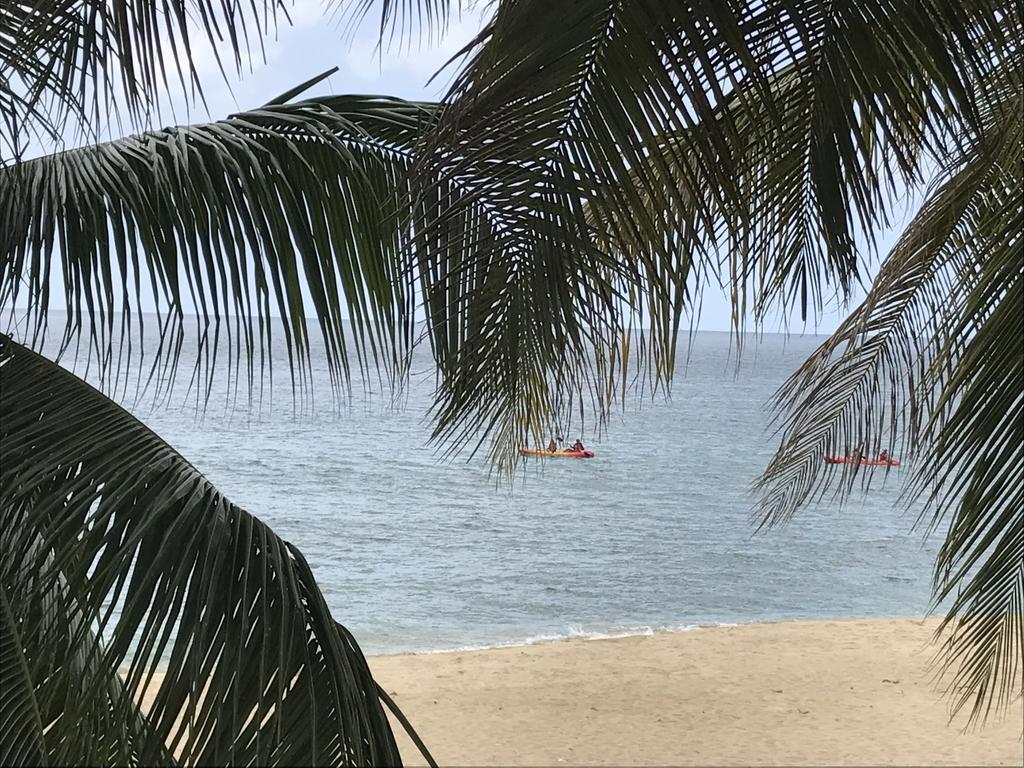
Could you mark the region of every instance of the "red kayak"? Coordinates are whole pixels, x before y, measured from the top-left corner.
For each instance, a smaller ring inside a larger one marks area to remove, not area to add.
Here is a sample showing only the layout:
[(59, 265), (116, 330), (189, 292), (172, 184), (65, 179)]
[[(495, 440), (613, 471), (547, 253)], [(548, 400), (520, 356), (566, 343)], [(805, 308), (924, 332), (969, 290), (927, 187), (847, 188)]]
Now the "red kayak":
[(576, 451), (568, 449), (559, 451), (551, 451), (521, 447), (519, 451), (521, 455), (538, 456), (548, 458), (567, 458), (586, 459), (593, 458), (595, 454), (590, 450)]
[(824, 456), (824, 461), (829, 464), (851, 464), (858, 463), (859, 466), (899, 466), (901, 462), (897, 459), (888, 459), (882, 460), (861, 458), (857, 463), (854, 459), (847, 457)]

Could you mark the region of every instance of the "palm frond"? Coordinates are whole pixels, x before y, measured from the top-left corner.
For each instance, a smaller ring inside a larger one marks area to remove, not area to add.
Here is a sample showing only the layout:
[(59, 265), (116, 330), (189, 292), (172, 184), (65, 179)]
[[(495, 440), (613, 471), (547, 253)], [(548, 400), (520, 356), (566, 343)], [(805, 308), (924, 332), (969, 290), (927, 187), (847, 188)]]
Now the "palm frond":
[(353, 32), (368, 18), (373, 18), (379, 31), (379, 42), (382, 47), (389, 47), (393, 44), (407, 44), (418, 38), (419, 43), (429, 45), (443, 37), (452, 18), (460, 16), (463, 12), (490, 0), (327, 0), (327, 4)]
[(1020, 696), (1024, 657), (1021, 610), (1024, 600), (1024, 524), (1019, 515), (1024, 500), (1024, 425), (1022, 421), (1024, 370), (1024, 276), (1021, 265), (1024, 183), (1024, 107), (1019, 50), (992, 78), (978, 85), (984, 132), (969, 153), (955, 160), (887, 258), (865, 300), (779, 391), (779, 413), (784, 415), (781, 446), (758, 483), (765, 522), (784, 522), (801, 506), (830, 488), (845, 495), (859, 476), (855, 466), (838, 470), (822, 462), (823, 455), (858, 448), (865, 454), (898, 445), (904, 455), (916, 459), (904, 498), (925, 500), (930, 514), (924, 521), (932, 529), (948, 519), (947, 534), (936, 564), (935, 603), (951, 602), (941, 631), (951, 630), (943, 663), (953, 677), (955, 711), (971, 703), (972, 722)]
[(206, 387), (222, 353), (230, 368), (253, 386), (254, 366), (271, 344), (272, 316), (278, 315), (294, 369), (302, 370), (311, 333), (306, 316), (315, 317), (333, 374), (348, 376), (352, 357), (361, 367), (400, 371), (412, 339), (412, 293), (401, 256), (406, 232), (407, 171), (422, 124), (431, 119), (433, 106), (377, 97), (344, 96), (256, 109), (213, 123), (166, 129), (28, 161), (0, 171), (0, 220), (5, 221), (0, 248), (0, 307), (26, 306), (30, 338), (43, 333), (51, 305), (68, 310), (65, 344), (83, 330), (104, 381), (118, 379), (120, 346), (135, 333), (137, 351), (142, 347), (142, 311), (157, 303), (160, 342), (152, 364), (175, 365), (183, 315), (197, 314)]
[(202, 81), (195, 62), (198, 51), (213, 56), (222, 73), (228, 68), (240, 72), (255, 48), (262, 54), (262, 38), (275, 30), (280, 17), (287, 19), (287, 7), (283, 0), (265, 0), (247, 3), (223, 3), (212, 0), (168, 0), (130, 3), (123, 0), (13, 0), (0, 6), (0, 113), (7, 123), (4, 138), (13, 142), (33, 126), (58, 132), (69, 114), (89, 124), (123, 107), (128, 118), (137, 124), (148, 119), (161, 93), (175, 87), (190, 101), (202, 100)]
[[(463, 185), (462, 203), (417, 226), (421, 271), (432, 240), (457, 254), (426, 293), (448, 298), (428, 307), (444, 379), (437, 434), (457, 447), (483, 432), (492, 436), (492, 453), (507, 460), (515, 445), (569, 420), (587, 400), (602, 418), (631, 362), (654, 389), (671, 379), (681, 316), (692, 306), (693, 280), (731, 282), (737, 326), (752, 305), (761, 317), (773, 303), (818, 310), (833, 291), (842, 300), (863, 274), (854, 247), (856, 236), (885, 221), (895, 192), (918, 178), (921, 157), (937, 157), (949, 135), (969, 134), (978, 121), (967, 78), (991, 67), (968, 43), (982, 37), (993, 51), (1007, 46), (996, 4), (892, 1), (705, 4), (689, 9), (674, 4), (591, 0), (567, 6), (524, 0), (500, 3), (491, 22), (470, 46), (470, 60), (445, 98), (446, 108), (419, 151), (419, 195), (438, 182)], [(469, 199), (487, 211), (487, 220), (463, 226)]]
[(1024, 367), (1019, 343), (1024, 334), (1024, 280), (1020, 273), (1019, 262), (1011, 267), (1016, 275), (999, 274), (995, 268), (971, 294), (988, 315), (983, 324), (970, 320), (972, 337), (942, 395), (957, 402), (948, 417), (934, 418), (928, 434), (935, 446), (933, 464), (920, 472), (929, 483), (929, 497), (938, 514), (950, 517), (948, 530), (936, 563), (936, 604), (948, 599), (952, 602), (938, 633), (946, 635), (942, 672), (949, 678), (954, 712), (970, 705), (970, 721), (985, 720), (993, 711), (1001, 712), (1024, 695), (1024, 523), (1020, 510), (1024, 509), (1024, 394)]
[[(0, 435), (5, 453), (0, 475), (0, 655), (4, 660), (0, 707), (4, 720), (0, 753), (17, 764), (179, 764), (339, 765), (400, 764), (400, 757), (366, 662), (351, 636), (334, 622), (301, 552), (218, 492), (189, 463), (131, 415), (63, 369), (5, 337), (0, 337)], [(164, 663), (167, 673), (161, 682), (155, 676)]]
[(529, 208), (513, 211), (490, 205), (492, 191), (499, 197), (506, 179), (494, 163), (454, 179), (447, 179), (436, 189), (419, 189), (418, 205), (441, 213), (416, 229), (416, 266), (420, 275), (429, 336), (441, 376), (433, 436), (453, 453), (475, 439), (491, 438), (488, 456), (500, 466), (509, 469), (525, 436), (544, 441), (553, 429), (568, 430), (559, 398), (570, 400), (588, 391), (597, 398), (601, 393), (590, 386), (596, 381), (582, 362), (600, 334), (605, 334), (615, 308), (606, 276), (612, 267), (597, 249), (574, 249), (565, 233), (577, 222), (539, 196)]
[[(759, 323), (772, 306), (799, 307), (806, 319), (832, 297), (844, 302), (864, 273), (857, 243), (888, 223), (893, 206), (935, 164), (949, 169), (946, 179), (887, 260), (866, 302), (783, 392), (781, 404), (795, 409), (778, 456), (761, 482), (767, 520), (780, 520), (830, 485), (821, 454), (906, 440), (905, 449), (947, 450), (917, 475), (940, 516), (958, 508), (969, 518), (939, 559), (938, 599), (956, 584), (982, 578), (953, 608), (978, 630), (962, 678), (977, 713), (1014, 695), (1021, 652), (1013, 610), (1019, 604), (1019, 530), (1004, 513), (1019, 508), (1012, 472), (970, 470), (987, 466), (989, 453), (1017, 471), (1016, 435), (1005, 414), (1020, 413), (1009, 318), (1021, 316), (1014, 281), (1019, 278), (1021, 176), (1019, 10), (1015, 4), (893, 1), (703, 4), (580, 2), (568, 7), (509, 0), (472, 45), (470, 61), (445, 99), (447, 105), (420, 152), (421, 195), (438, 177), (453, 184), (488, 174), (495, 184), (465, 188), (487, 213), (486, 222), (460, 228), (465, 203), (418, 227), (419, 244), (435, 240), (456, 255), (426, 285), (438, 303), (428, 307), (443, 379), (437, 433), (455, 444), (489, 433), (497, 456), (565, 419), (588, 395), (601, 414), (611, 401), (610, 372), (624, 373), (631, 354), (646, 375), (670, 377), (677, 329), (694, 278), (730, 284), (736, 326), (751, 307)], [(969, 422), (967, 395), (987, 398), (983, 413)], [(1007, 622), (994, 634), (977, 622), (981, 614)], [(955, 452), (942, 435), (953, 435), (978, 453)], [(650, 330), (634, 337), (632, 320), (647, 313)], [(847, 492), (859, 474), (853, 465), (838, 487)]]
[(0, 758), (4, 765), (47, 765), (47, 752), (44, 741), (44, 726), (35, 693), (26, 653), (26, 645), (13, 610), (8, 601), (6, 590), (0, 590), (0, 720), (4, 725), (4, 738), (0, 739)]

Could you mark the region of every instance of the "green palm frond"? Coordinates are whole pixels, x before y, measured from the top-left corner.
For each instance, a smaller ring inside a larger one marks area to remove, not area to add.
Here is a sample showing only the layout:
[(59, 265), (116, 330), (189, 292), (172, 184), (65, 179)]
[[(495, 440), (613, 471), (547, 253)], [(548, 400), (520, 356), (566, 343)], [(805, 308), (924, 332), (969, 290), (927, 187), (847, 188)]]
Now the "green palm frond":
[(934, 449), (927, 464), (923, 462), (916, 479), (938, 518), (950, 519), (936, 565), (936, 604), (948, 599), (951, 604), (938, 633), (945, 634), (943, 670), (948, 679), (954, 712), (970, 705), (971, 721), (982, 720), (1024, 696), (1024, 510), (1024, 353), (1020, 348), (1024, 332), (1024, 276), (1020, 265), (1022, 218), (1020, 202), (1024, 190), (1018, 185), (1015, 222), (1017, 237), (1015, 258), (988, 261), (967, 300), (968, 310), (957, 328), (959, 337), (955, 370), (944, 383), (937, 411), (926, 426), (927, 439)]
[(415, 246), (430, 339), (441, 376), (433, 437), (454, 452), (473, 441), (490, 438), (489, 457), (504, 469), (511, 468), (524, 437), (545, 441), (568, 404), (586, 395), (602, 397), (586, 359), (588, 349), (601, 347), (617, 310), (608, 277), (615, 268), (596, 248), (578, 249), (567, 232), (583, 219), (568, 217), (553, 198), (538, 197), (530, 207), (514, 210), (490, 205), (492, 195), (501, 196), (508, 179), (496, 162), (454, 178), (445, 178), (439, 187), (417, 187), (417, 205), (441, 212), (416, 228)]
[(766, 522), (786, 521), (799, 507), (830, 489), (844, 495), (858, 479), (858, 467), (824, 465), (821, 456), (857, 448), (868, 454), (893, 445), (916, 460), (904, 496), (927, 501), (929, 528), (949, 523), (934, 575), (936, 603), (950, 602), (942, 632), (949, 631), (943, 667), (953, 674), (954, 710), (970, 704), (972, 721), (1020, 696), (1024, 661), (1024, 567), (1024, 522), (1019, 514), (1024, 501), (1024, 423), (1020, 417), (1024, 403), (1024, 271), (1021, 264), (1024, 224), (1024, 105), (1019, 50), (993, 78), (978, 86), (984, 132), (968, 154), (954, 161), (885, 261), (866, 299), (785, 385), (779, 395), (780, 414), (785, 414), (781, 446), (758, 483)]
[[(439, 181), (463, 186), (460, 201), (417, 227), (421, 274), (438, 268), (428, 242), (452, 255), (425, 293), (445, 298), (427, 306), (444, 380), (436, 434), (456, 447), (490, 434), (492, 455), (505, 462), (516, 445), (565, 422), (587, 402), (603, 417), (631, 363), (653, 388), (666, 384), (672, 375), (679, 325), (701, 281), (732, 284), (736, 326), (752, 307), (761, 318), (773, 304), (816, 311), (833, 292), (843, 300), (864, 273), (853, 246), (858, 235), (886, 222), (896, 192), (919, 178), (922, 157), (936, 159), (950, 135), (971, 135), (979, 121), (968, 84), (991, 68), (990, 58), (1007, 45), (996, 3), (911, 2), (703, 4), (690, 9), (675, 4), (592, 0), (567, 6), (524, 0), (500, 3), (491, 22), (470, 47), (470, 59), (445, 98), (446, 108), (421, 147), (416, 167), (420, 197)], [(466, 225), (465, 213), (471, 199), (488, 214)], [(977, 39), (986, 40), (987, 53), (979, 57)]]
[(0, 590), (0, 692), (0, 722), (4, 723), (5, 737), (0, 740), (0, 760), (5, 765), (47, 765), (47, 751), (44, 739), (44, 725), (34, 693), (34, 684), (31, 676), (25, 651), (26, 643), (19, 629), (17, 619), (8, 601), (6, 590)]
[(50, 140), (57, 140), (60, 117), (47, 114), (51, 103), (59, 104), (66, 110), (80, 112), (80, 106), (69, 86), (53, 73), (53, 64), (36, 54), (47, 38), (43, 17), (34, 18), (31, 4), (10, 2), (0, 5), (0, 122), (0, 158), (21, 156), (34, 133), (40, 133)]
[(0, 243), (0, 306), (26, 305), (30, 337), (43, 331), (51, 303), (67, 309), (66, 342), (83, 329), (102, 373), (116, 373), (118, 344), (136, 332), (141, 343), (142, 312), (155, 299), (160, 318), (160, 344), (152, 363), (175, 364), (183, 314), (200, 317), (200, 363), (211, 376), (221, 351), (231, 370), (245, 370), (251, 387), (255, 363), (269, 346), (277, 315), (296, 369), (307, 363), (306, 351), (312, 332), (306, 317), (315, 317), (332, 372), (347, 377), (351, 358), (364, 367), (400, 371), (412, 339), (412, 294), (402, 260), (409, 165), (421, 125), (432, 118), (433, 106), (377, 97), (345, 96), (260, 108), (213, 123), (166, 129), (28, 161), (0, 171), (0, 220), (5, 222)]
[[(0, 436), (5, 457), (0, 472), (0, 657), (4, 661), (0, 705), (4, 726), (0, 749), (6, 764), (178, 764), (339, 765), (400, 764), (400, 758), (366, 662), (351, 636), (334, 622), (301, 552), (228, 500), (175, 451), (124, 410), (68, 372), (5, 337), (0, 337)], [(154, 676), (165, 661), (167, 674), (161, 683)]]
[(463, 11), (495, 0), (378, 0), (327, 0), (326, 5), (334, 10), (353, 31), (369, 17), (374, 19), (379, 29), (381, 45), (410, 42), (415, 38), (428, 44), (444, 37), (451, 18), (460, 16)]
[(262, 53), (262, 38), (275, 30), (280, 17), (287, 19), (287, 4), (282, 0), (258, 0), (248, 3), (223, 3), (212, 0), (172, 0), (133, 2), (122, 0), (11, 0), (0, 5), (0, 113), (7, 125), (2, 137), (14, 144), (33, 128), (58, 131), (69, 114), (91, 125), (122, 107), (131, 122), (144, 122), (158, 105), (158, 96), (175, 87), (190, 101), (202, 99), (202, 82), (194, 61), (198, 50), (213, 56), (222, 73), (228, 68), (240, 72), (256, 48)]

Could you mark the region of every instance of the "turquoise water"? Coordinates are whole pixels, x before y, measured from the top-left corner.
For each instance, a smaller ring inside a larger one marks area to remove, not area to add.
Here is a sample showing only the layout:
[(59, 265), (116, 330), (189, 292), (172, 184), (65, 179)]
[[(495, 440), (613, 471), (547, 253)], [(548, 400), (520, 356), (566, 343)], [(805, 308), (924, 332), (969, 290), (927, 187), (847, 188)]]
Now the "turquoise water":
[(510, 484), (499, 485), (482, 460), (442, 462), (428, 443), (427, 413), (433, 382), (428, 357), (418, 357), (404, 407), (396, 408), (382, 395), (364, 395), (356, 383), (350, 403), (333, 405), (325, 369), (316, 370), (317, 406), (293, 410), (285, 358), (278, 360), (274, 403), (250, 412), (242, 400), (232, 409), (215, 396), (203, 417), (177, 395), (171, 407), (155, 411), (139, 404), (134, 410), (237, 503), (265, 520), (306, 555), (333, 611), (369, 653), (439, 650), (520, 643), (569, 636), (598, 636), (767, 620), (920, 615), (928, 609), (930, 572), (938, 541), (911, 530), (917, 511), (898, 507), (899, 471), (855, 495), (842, 509), (830, 502), (815, 504), (785, 528), (755, 534), (749, 486), (777, 445), (768, 430), (766, 406), (774, 390), (822, 339), (768, 335), (746, 348), (738, 372), (727, 333), (699, 333), (683, 345), (689, 359), (675, 381), (672, 399), (632, 400), (599, 441), (583, 438), (597, 453), (595, 460), (533, 463)]

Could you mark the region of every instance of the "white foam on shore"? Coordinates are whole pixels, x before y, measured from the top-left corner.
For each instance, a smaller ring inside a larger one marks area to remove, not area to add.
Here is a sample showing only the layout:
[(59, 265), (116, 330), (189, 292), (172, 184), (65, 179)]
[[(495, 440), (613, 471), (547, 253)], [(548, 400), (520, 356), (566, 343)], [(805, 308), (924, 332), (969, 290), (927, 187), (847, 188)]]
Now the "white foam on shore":
[(471, 644), (448, 648), (432, 649), (406, 649), (381, 653), (370, 653), (366, 655), (425, 655), (468, 652), (495, 649), (521, 647), (572, 640), (581, 640), (586, 641), (648, 636), (663, 633), (678, 633), (717, 627), (736, 627), (736, 623), (723, 622), (717, 623), (649, 626), (644, 625), (611, 629), (607, 631), (588, 631), (579, 626), (569, 626), (565, 633), (547, 633), (529, 636), (523, 638), (484, 644)]

